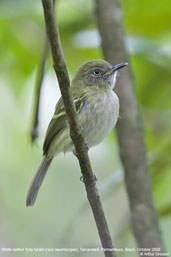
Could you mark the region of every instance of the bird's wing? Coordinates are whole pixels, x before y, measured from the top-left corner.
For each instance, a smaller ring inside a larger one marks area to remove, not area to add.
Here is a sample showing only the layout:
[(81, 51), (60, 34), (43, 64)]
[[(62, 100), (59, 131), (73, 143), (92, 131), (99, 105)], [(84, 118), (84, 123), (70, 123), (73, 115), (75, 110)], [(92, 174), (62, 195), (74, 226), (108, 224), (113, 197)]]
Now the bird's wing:
[[(48, 126), (43, 146), (43, 155), (46, 155), (48, 152), (49, 147), (53, 141), (54, 138), (66, 128), (68, 127), (67, 117), (65, 111), (63, 103), (62, 98), (60, 98), (56, 106), (54, 115), (53, 116)], [(77, 113), (78, 114), (80, 113), (83, 107), (86, 102), (86, 98), (85, 96), (79, 97), (74, 96), (73, 99)]]

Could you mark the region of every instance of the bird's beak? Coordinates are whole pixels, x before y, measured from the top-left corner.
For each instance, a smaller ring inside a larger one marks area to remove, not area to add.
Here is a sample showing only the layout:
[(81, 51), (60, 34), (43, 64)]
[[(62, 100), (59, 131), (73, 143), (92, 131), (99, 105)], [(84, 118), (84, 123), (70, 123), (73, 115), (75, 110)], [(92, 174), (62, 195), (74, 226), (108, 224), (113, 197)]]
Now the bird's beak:
[(124, 67), (128, 65), (128, 63), (126, 62), (118, 64), (110, 67), (112, 68), (106, 72), (103, 76), (104, 77), (108, 77), (109, 76), (117, 70)]
[(112, 67), (111, 71), (114, 71), (124, 67), (128, 65), (128, 63), (127, 62), (123, 62), (125, 63), (121, 63), (113, 66)]

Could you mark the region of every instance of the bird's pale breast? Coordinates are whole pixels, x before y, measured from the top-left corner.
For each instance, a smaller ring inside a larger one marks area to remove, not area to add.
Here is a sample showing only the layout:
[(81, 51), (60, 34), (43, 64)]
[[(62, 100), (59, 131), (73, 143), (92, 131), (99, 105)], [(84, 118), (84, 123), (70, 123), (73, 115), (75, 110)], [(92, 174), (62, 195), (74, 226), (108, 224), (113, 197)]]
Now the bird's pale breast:
[(80, 122), (82, 126), (84, 131), (85, 141), (89, 146), (89, 147), (94, 146), (100, 143), (104, 138), (106, 136), (111, 132), (115, 125), (117, 121), (119, 113), (119, 100), (116, 94), (115, 94), (112, 90), (107, 93), (99, 93), (99, 97), (95, 96), (95, 103), (94, 105), (92, 100), (87, 102), (87, 103), (84, 107), (79, 116)]
[[(78, 116), (79, 120), (84, 132), (85, 142), (89, 147), (94, 146), (100, 143), (104, 138), (106, 136), (111, 132), (115, 125), (117, 121), (119, 113), (119, 100), (116, 94), (112, 90), (107, 93), (104, 92), (96, 94), (93, 102), (92, 95), (87, 101), (82, 108)], [(74, 151), (74, 146), (70, 137), (69, 131), (69, 127), (68, 125), (61, 135), (55, 139), (53, 143), (49, 149), (48, 155), (53, 156), (62, 152)]]

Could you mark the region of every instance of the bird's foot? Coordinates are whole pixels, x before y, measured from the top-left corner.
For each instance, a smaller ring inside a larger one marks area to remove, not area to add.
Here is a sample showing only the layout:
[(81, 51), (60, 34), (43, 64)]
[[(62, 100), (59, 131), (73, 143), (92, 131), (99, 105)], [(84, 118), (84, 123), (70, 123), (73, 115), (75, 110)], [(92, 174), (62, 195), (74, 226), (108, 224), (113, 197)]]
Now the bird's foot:
[(78, 156), (76, 150), (74, 148), (73, 153), (76, 157)]
[[(95, 183), (97, 183), (98, 179), (95, 172), (93, 172), (94, 180)], [(80, 178), (80, 181), (84, 182), (84, 177), (82, 175)]]
[[(87, 143), (85, 143), (85, 145), (87, 152), (89, 151), (89, 147)], [(76, 149), (75, 150), (74, 148), (73, 153), (77, 158), (78, 155), (76, 151)]]
[(85, 143), (86, 148), (87, 152), (89, 151), (89, 147), (88, 143)]

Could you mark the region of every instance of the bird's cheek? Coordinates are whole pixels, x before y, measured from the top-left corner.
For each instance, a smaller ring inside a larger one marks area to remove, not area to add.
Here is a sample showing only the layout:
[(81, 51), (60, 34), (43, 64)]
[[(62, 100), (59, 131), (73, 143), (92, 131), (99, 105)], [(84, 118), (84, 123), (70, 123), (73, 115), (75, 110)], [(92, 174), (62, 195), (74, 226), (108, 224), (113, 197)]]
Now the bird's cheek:
[(117, 70), (111, 78), (111, 86), (113, 90), (114, 87), (116, 82), (116, 78), (118, 73)]

